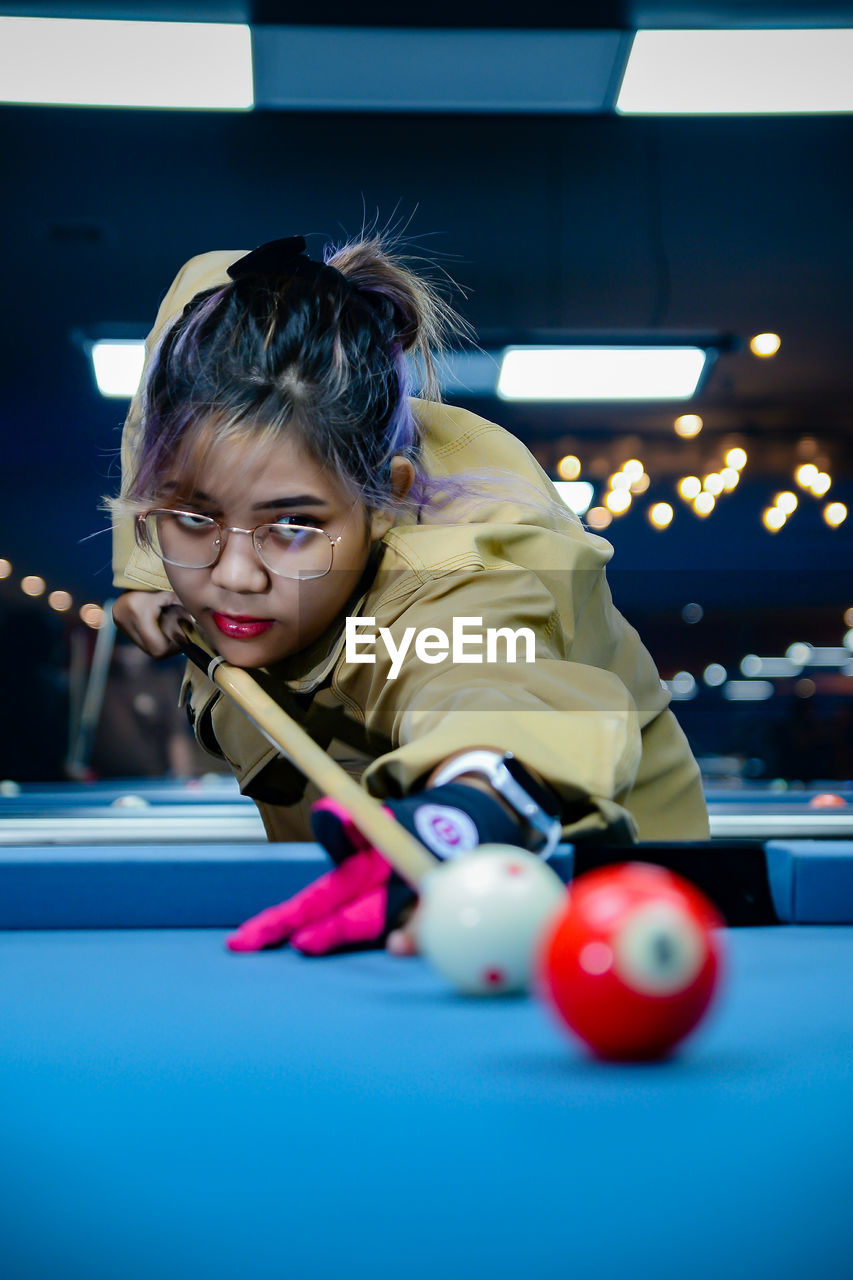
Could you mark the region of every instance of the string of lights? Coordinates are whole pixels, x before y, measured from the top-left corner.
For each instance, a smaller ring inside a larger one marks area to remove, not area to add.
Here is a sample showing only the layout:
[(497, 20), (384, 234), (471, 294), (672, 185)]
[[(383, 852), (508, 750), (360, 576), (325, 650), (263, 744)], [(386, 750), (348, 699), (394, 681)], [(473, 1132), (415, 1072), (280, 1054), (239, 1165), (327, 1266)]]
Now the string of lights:
[[(18, 586), (23, 595), (35, 599), (44, 597), (49, 608), (60, 614), (68, 614), (74, 607), (75, 603), (70, 592), (61, 588), (48, 590), (47, 580), (40, 575), (28, 574), (19, 579)], [(103, 608), (100, 604), (89, 601), (77, 607), (77, 615), (84, 624), (94, 630), (99, 629), (103, 624), (105, 616)], [(14, 570), (11, 562), (5, 558), (0, 558), (0, 581), (12, 583)]]
[[(676, 494), (701, 520), (707, 517), (717, 508), (719, 498), (736, 489), (748, 460), (747, 451), (738, 444), (726, 449), (722, 466), (701, 476), (693, 474), (684, 475), (677, 481)], [(630, 458), (610, 475), (599, 503), (590, 507), (585, 516), (588, 526), (597, 531), (607, 528), (615, 518), (624, 517), (635, 506), (634, 498), (648, 490), (652, 481), (643, 463), (638, 458)], [(815, 460), (795, 462), (792, 477), (798, 489), (818, 500), (826, 496), (832, 484), (832, 476), (817, 463), (821, 458), (818, 443), (809, 437), (800, 442), (799, 453)], [(791, 490), (782, 490), (760, 515), (764, 528), (771, 534), (778, 533), (799, 507), (799, 497)], [(750, 351), (760, 359), (772, 359), (781, 349), (781, 339), (777, 333), (766, 332), (753, 335), (748, 344)], [(699, 413), (677, 415), (673, 422), (674, 433), (682, 440), (693, 441), (699, 436), (705, 424)], [(672, 525), (676, 511), (670, 502), (655, 500), (646, 507), (646, 516), (654, 528), (663, 531)], [(556, 474), (564, 481), (577, 481), (583, 474), (583, 464), (576, 454), (568, 453), (556, 463)], [(843, 502), (832, 500), (823, 505), (822, 517), (829, 528), (838, 528), (847, 518), (848, 508)]]

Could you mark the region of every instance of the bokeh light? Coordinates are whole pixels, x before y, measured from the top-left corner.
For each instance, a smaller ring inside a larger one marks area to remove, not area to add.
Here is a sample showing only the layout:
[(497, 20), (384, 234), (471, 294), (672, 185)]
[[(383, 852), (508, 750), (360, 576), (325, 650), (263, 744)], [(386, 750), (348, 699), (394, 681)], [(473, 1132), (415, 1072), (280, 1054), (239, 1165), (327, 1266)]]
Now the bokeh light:
[(573, 455), (566, 455), (560, 459), (557, 465), (557, 469), (558, 473), (562, 479), (569, 481), (575, 480), (580, 476), (581, 470), (581, 463), (577, 456)]
[(678, 671), (673, 677), (670, 683), (671, 689), (674, 695), (681, 699), (687, 699), (696, 695), (697, 688), (695, 679), (690, 672), (682, 671)]
[(105, 620), (105, 616), (103, 608), (99, 605), (94, 603), (87, 603), (82, 605), (79, 611), (79, 615), (82, 621), (88, 626), (93, 629), (99, 629), (103, 624)]
[(594, 506), (586, 513), (585, 522), (590, 528), (600, 530), (609, 526), (613, 518), (612, 514), (605, 506)]
[(812, 463), (805, 463), (798, 467), (795, 472), (795, 480), (797, 484), (804, 488), (810, 488), (818, 476), (818, 468)]
[(781, 340), (778, 334), (770, 332), (766, 332), (755, 335), (750, 341), (749, 346), (753, 354), (759, 357), (766, 358), (774, 356), (778, 351), (781, 345)]
[(674, 513), (673, 508), (669, 503), (663, 502), (658, 502), (651, 507), (648, 514), (650, 522), (657, 528), (667, 528), (673, 519)]
[(698, 414), (685, 414), (676, 418), (673, 424), (674, 430), (677, 435), (682, 438), (688, 439), (696, 437), (701, 431), (703, 427), (703, 420)]
[(795, 642), (788, 646), (785, 656), (793, 664), (801, 667), (807, 663), (811, 657), (812, 653), (812, 646), (805, 642)]
[(44, 579), (37, 575), (27, 575), (21, 581), (21, 590), (28, 596), (33, 597), (37, 597), (43, 594), (46, 588), (46, 583)]
[(605, 506), (614, 514), (622, 514), (627, 511), (631, 504), (631, 494), (627, 488), (615, 488), (608, 493), (604, 499)]
[(833, 502), (826, 505), (824, 509), (823, 514), (826, 523), (832, 527), (837, 527), (844, 522), (848, 513), (847, 508), (842, 502)]

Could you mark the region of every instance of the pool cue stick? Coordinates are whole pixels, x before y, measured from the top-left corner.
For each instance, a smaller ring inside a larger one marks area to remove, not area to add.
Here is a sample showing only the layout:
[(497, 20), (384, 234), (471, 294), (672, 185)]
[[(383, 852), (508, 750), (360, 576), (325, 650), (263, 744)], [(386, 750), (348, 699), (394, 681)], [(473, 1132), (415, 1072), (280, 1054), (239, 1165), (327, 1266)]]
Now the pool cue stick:
[(285, 753), (302, 773), (324, 793), (346, 808), (358, 829), (379, 851), (406, 882), (416, 889), (427, 874), (440, 863), (437, 859), (386, 812), (379, 801), (370, 795), (267, 694), (247, 670), (233, 666), (189, 636), (182, 620), (180, 626), (183, 636), (180, 646), (185, 655), (219, 688), (228, 695), (276, 749)]
[(109, 669), (115, 645), (117, 630), (112, 611), (114, 600), (110, 599), (103, 605), (103, 621), (98, 629), (94, 651), (73, 745), (66, 763), (66, 768), (72, 778), (81, 776), (89, 764), (102, 709)]

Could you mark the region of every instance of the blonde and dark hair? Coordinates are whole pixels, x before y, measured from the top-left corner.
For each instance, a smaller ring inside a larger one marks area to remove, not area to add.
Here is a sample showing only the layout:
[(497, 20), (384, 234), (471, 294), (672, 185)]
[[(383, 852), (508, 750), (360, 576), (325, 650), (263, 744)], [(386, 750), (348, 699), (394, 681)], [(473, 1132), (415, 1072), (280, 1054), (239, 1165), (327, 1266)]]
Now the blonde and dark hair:
[(222, 440), (244, 439), (248, 447), (272, 443), (286, 431), (317, 462), (332, 469), (370, 511), (386, 504), (390, 490), (390, 461), (396, 454), (411, 458), (418, 476), (409, 500), (418, 505), (430, 499), (431, 480), (419, 465), (419, 430), (410, 400), (415, 379), (420, 396), (441, 400), (436, 355), (468, 330), (438, 286), (411, 269), (405, 256), (378, 234), (325, 249), (324, 262), (336, 270), (289, 274), (246, 274), (195, 295), (164, 333), (152, 357), (143, 385), (139, 445), (132, 473), (126, 476), (119, 505), (137, 511), (160, 499), (166, 485), (180, 494), (203, 454)]

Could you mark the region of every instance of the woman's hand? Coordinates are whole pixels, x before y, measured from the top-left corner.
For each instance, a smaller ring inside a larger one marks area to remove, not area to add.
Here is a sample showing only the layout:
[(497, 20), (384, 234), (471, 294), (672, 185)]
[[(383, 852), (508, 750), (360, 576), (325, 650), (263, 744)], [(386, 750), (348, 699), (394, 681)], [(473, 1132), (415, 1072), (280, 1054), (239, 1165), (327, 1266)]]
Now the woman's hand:
[(144, 651), (154, 658), (163, 658), (180, 652), (181, 633), (178, 624), (181, 618), (192, 620), (175, 594), (169, 591), (132, 590), (123, 593), (113, 604), (113, 617), (118, 629)]
[[(393, 955), (412, 955), (417, 951), (415, 925), (410, 917), (417, 897), (358, 828), (348, 810), (328, 796), (312, 805), (313, 832), (335, 863), (335, 868), (292, 898), (246, 921), (226, 942), (231, 951), (254, 951), (286, 942), (304, 954), (317, 955), (356, 945), (385, 945)], [(440, 860), (472, 851), (480, 843), (516, 843), (519, 839), (518, 821), (507, 816), (497, 798), (465, 784), (450, 784), (412, 794), (404, 799), (385, 802), (384, 808)]]

